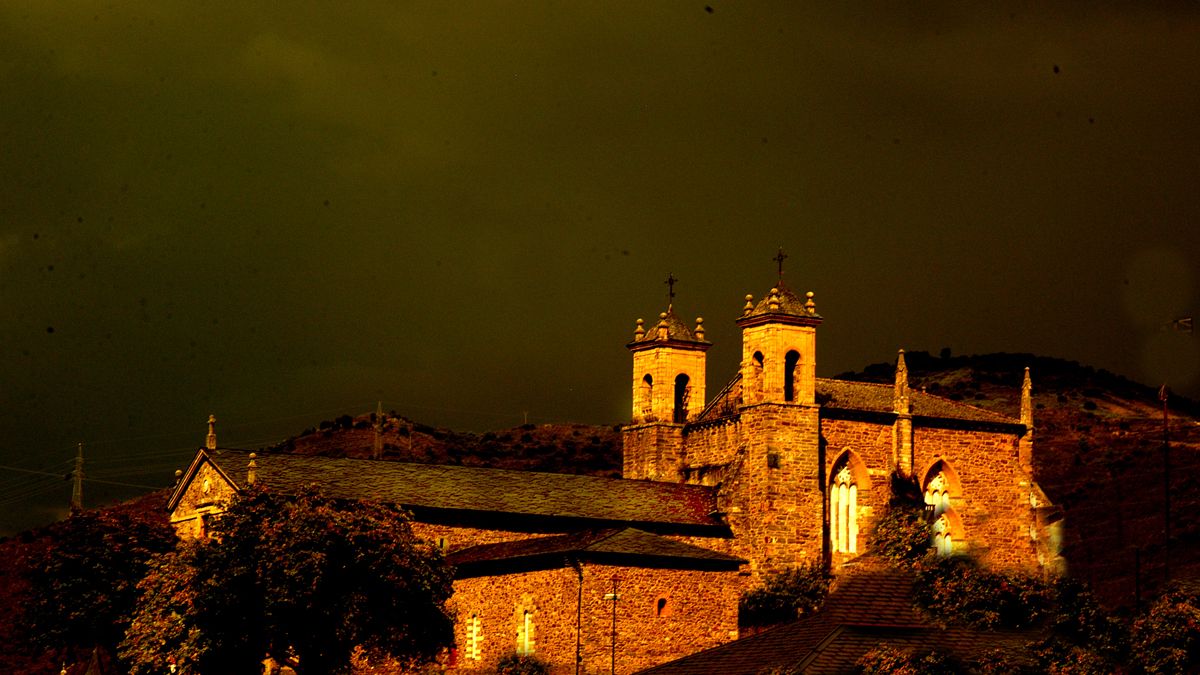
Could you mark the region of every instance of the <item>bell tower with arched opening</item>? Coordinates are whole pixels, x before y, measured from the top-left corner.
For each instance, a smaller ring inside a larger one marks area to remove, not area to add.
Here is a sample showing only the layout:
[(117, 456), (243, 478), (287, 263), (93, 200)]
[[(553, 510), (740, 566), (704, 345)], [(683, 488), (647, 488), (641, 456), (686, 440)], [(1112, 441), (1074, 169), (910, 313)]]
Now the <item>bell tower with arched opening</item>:
[[(655, 324), (647, 328), (643, 319), (638, 319), (633, 340), (626, 345), (633, 355), (632, 404), (631, 424), (624, 429), (624, 459), (623, 474), (625, 478), (678, 481), (683, 441), (682, 430), (685, 423), (700, 413), (705, 403), (705, 381), (706, 351), (712, 344), (704, 340), (703, 318), (697, 318), (695, 329), (691, 329), (676, 315), (672, 301)], [(667, 281), (672, 287), (670, 299), (674, 297), (673, 286), (675, 280), (672, 275)]]
[(760, 302), (749, 296), (736, 323), (742, 329), (741, 400), (739, 411), (742, 460), (739, 477), (727, 487), (725, 506), (736, 532), (747, 548), (738, 552), (757, 564), (757, 571), (779, 570), (799, 564), (820, 562), (823, 555), (827, 481), (821, 438), (820, 408), (816, 401), (816, 327), (821, 323), (811, 291), (801, 297), (783, 282), (781, 251), (779, 281)]

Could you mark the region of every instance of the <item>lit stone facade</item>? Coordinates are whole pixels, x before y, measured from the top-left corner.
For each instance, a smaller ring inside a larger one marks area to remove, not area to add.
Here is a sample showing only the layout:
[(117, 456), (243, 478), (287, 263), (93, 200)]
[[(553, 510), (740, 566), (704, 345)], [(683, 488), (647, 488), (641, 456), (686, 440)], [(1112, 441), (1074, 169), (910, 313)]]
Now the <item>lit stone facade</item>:
[(812, 294), (799, 295), (780, 283), (756, 304), (749, 296), (737, 322), (743, 331), (742, 360), (735, 376), (711, 398), (706, 393), (704, 321), (689, 329), (670, 305), (652, 327), (639, 320), (632, 339), (631, 422), (624, 429), (623, 479), (277, 454), (256, 458), (242, 451), (218, 450), (211, 420), (207, 448), (199, 452), (168, 502), (172, 521), (181, 537), (203, 537), (205, 519), (252, 481), (285, 493), (313, 483), (337, 498), (385, 500), (410, 509), (415, 534), (439, 546), (458, 570), (452, 602), (456, 617), (456, 648), (444, 661), (452, 673), (489, 672), (505, 655), (526, 652), (550, 662), (555, 673), (574, 673), (578, 653), (582, 672), (610, 672), (615, 614), (616, 673), (629, 673), (737, 638), (737, 596), (768, 573), (804, 564), (826, 565), (832, 570), (870, 550), (869, 532), (890, 499), (893, 474), (909, 481), (924, 496), (944, 554), (969, 552), (993, 567), (1048, 573), (1061, 571), (1059, 515), (1032, 479), (1033, 425), (1028, 371), (1022, 388), (1020, 417), (1009, 417), (910, 389), (902, 351), (890, 386), (816, 378), (816, 338), (821, 321)]
[[(630, 673), (726, 642), (737, 637), (737, 599), (740, 587), (737, 576), (721, 572), (665, 569), (586, 563), (575, 568), (568, 566), (456, 580), (452, 608), (457, 612), (456, 641), (458, 645), (450, 673), (488, 672), (500, 658), (522, 650), (527, 618), (532, 631), (532, 654), (554, 666), (554, 673), (573, 673), (578, 650), (584, 673), (608, 673), (613, 664), (613, 629), (616, 625), (616, 673)], [(617, 600), (612, 599), (615, 576)]]
[[(715, 486), (718, 490), (718, 509), (734, 534), (733, 540), (706, 543), (749, 561), (750, 584), (763, 573), (806, 563), (827, 564), (833, 568), (869, 550), (868, 533), (891, 496), (892, 475), (907, 479), (929, 495), (940, 489), (938, 503), (926, 505), (945, 554), (969, 552), (993, 567), (1045, 573), (1060, 572), (1062, 561), (1055, 546), (1059, 515), (1032, 479), (1032, 419), (1027, 371), (1022, 389), (1020, 418), (1008, 417), (909, 389), (903, 351), (899, 357), (893, 386), (815, 378), (816, 334), (823, 317), (817, 314), (813, 294), (797, 295), (781, 282), (756, 304), (750, 295), (737, 322), (742, 329), (742, 361), (737, 376), (696, 414), (657, 424), (635, 417), (624, 430), (625, 478), (676, 481)], [(628, 346), (634, 353), (635, 402), (644, 364), (656, 363), (655, 381), (674, 377), (668, 366), (684, 342), (697, 339), (681, 330), (655, 336), (640, 330)], [(704, 369), (692, 360), (686, 366), (692, 387), (703, 382)], [(665, 354), (656, 361), (649, 356), (658, 348)], [(702, 358), (708, 342), (693, 352)]]

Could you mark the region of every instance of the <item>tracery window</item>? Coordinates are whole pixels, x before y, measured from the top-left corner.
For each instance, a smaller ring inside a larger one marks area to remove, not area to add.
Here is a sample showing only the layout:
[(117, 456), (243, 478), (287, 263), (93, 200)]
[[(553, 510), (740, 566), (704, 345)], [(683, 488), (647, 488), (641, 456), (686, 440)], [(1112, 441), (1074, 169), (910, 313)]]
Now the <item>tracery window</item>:
[(857, 512), (857, 487), (848, 463), (843, 465), (833, 480), (830, 490), (830, 537), (833, 551), (841, 553), (856, 553), (858, 533)]
[(933, 548), (939, 556), (948, 556), (954, 554), (954, 541), (962, 539), (962, 533), (957, 531), (955, 525), (958, 519), (951, 502), (950, 480), (944, 471), (939, 471), (927, 484), (924, 493), (924, 500), (932, 527)]

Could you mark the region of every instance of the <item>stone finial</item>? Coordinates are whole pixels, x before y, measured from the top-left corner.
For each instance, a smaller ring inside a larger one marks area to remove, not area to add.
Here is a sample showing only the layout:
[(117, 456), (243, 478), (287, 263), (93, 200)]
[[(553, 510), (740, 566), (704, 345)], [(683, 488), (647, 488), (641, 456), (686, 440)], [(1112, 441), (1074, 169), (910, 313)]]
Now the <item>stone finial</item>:
[(895, 373), (894, 392), (894, 411), (898, 414), (907, 414), (911, 412), (910, 404), (911, 400), (909, 391), (908, 372), (905, 359), (905, 353), (903, 349), (899, 349)]
[(807, 313), (811, 315), (816, 313), (816, 307), (814, 299), (814, 293), (811, 291), (806, 292), (806, 293), (806, 301), (804, 306)]
[(704, 340), (704, 330), (703, 321), (704, 321), (702, 317), (697, 317), (696, 322), (695, 335), (696, 339), (700, 340)]
[(779, 289), (774, 287), (770, 289), (768, 301), (770, 311), (775, 312), (780, 309)]
[(644, 320), (640, 318), (636, 320), (636, 326), (634, 336), (634, 340), (637, 341), (641, 340), (645, 335)]
[(754, 308), (753, 299), (753, 295), (747, 294), (745, 297), (745, 304), (743, 308), (743, 316), (748, 315), (752, 312)]
[(249, 462), (247, 466), (247, 485), (254, 485), (256, 481), (256, 473), (257, 465), (256, 460), (257, 456), (256, 453), (250, 453), (249, 458)]
[(175, 485), (177, 486), (181, 480), (183, 475), (183, 470), (177, 469), (174, 473), (175, 481)]
[(217, 441), (215, 427), (216, 420), (215, 415), (210, 414), (208, 418), (208, 433), (206, 439), (206, 449), (211, 450), (215, 450), (217, 447)]
[(1032, 428), (1033, 424), (1032, 403), (1032, 397), (1031, 393), (1032, 389), (1030, 373), (1030, 369), (1027, 366), (1024, 370), (1024, 374), (1021, 392), (1021, 401), (1020, 422), (1028, 428)]
[(660, 320), (656, 328), (656, 339), (661, 340), (665, 340), (668, 338), (669, 328), (666, 320), (667, 316), (666, 311), (659, 314)]

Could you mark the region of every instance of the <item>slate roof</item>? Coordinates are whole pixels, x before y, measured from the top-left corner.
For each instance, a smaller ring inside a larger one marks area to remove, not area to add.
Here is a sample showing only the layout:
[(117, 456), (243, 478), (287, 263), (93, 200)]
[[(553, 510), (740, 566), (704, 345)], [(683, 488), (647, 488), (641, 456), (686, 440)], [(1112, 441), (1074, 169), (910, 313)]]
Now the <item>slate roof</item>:
[(640, 338), (632, 341), (626, 346), (631, 348), (663, 341), (658, 335), (658, 328), (661, 324), (666, 326), (667, 332), (665, 340), (680, 343), (692, 343), (696, 345), (712, 345), (708, 342), (698, 339), (686, 323), (675, 314), (673, 306), (669, 305), (666, 312), (661, 313), (658, 321), (652, 321), (644, 324), (645, 334)]
[(772, 668), (790, 669), (807, 674), (841, 674), (855, 672), (855, 662), (868, 651), (885, 642), (899, 648), (937, 649), (965, 660), (973, 660), (996, 648), (1017, 659), (1026, 658), (1025, 645), (1039, 636), (1033, 631), (980, 631), (964, 627), (938, 627), (913, 610), (912, 589), (915, 579), (911, 572), (894, 568), (870, 568), (865, 570), (848, 572), (831, 593), (821, 610), (796, 621), (640, 672), (646, 675), (757, 675)]
[[(815, 384), (816, 399), (823, 409), (874, 413), (893, 414), (894, 385), (821, 378), (817, 378)], [(955, 420), (980, 423), (1015, 425), (1021, 424), (1018, 419), (920, 391), (909, 390), (912, 412), (914, 418)], [(694, 422), (701, 422), (718, 419), (735, 414), (742, 401), (741, 376), (740, 372), (709, 402)]]
[(643, 563), (652, 560), (663, 566), (677, 568), (714, 567), (735, 570), (747, 561), (707, 549), (680, 542), (633, 528), (608, 528), (597, 530), (589, 530), (565, 535), (544, 537), (475, 546), (451, 552), (446, 560), (461, 571), (474, 572), (486, 569), (489, 563), (503, 561), (507, 563), (527, 562), (532, 564), (549, 557), (561, 566), (562, 556), (570, 554), (581, 559), (600, 561), (634, 558)]
[(741, 319), (747, 319), (764, 315), (781, 315), (820, 318), (813, 308), (807, 307), (807, 298), (797, 293), (780, 280), (773, 288), (778, 289), (779, 309), (771, 310), (770, 304), (772, 294), (768, 292), (755, 306), (749, 313), (744, 315)]
[[(337, 498), (379, 500), (417, 509), (468, 511), (590, 520), (614, 523), (725, 527), (715, 517), (715, 489), (711, 487), (539, 472), (285, 454), (259, 454), (256, 461), (258, 484), (286, 493), (316, 484), (324, 493)], [(243, 487), (249, 455), (244, 451), (223, 450), (211, 454), (211, 459)]]
[[(894, 385), (816, 378), (816, 394), (818, 402), (825, 408), (891, 413), (893, 408)], [(920, 417), (1009, 424), (1020, 424), (1019, 420), (1004, 415), (915, 390), (909, 390), (913, 417)]]

